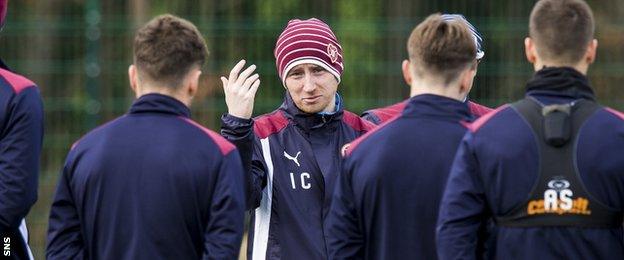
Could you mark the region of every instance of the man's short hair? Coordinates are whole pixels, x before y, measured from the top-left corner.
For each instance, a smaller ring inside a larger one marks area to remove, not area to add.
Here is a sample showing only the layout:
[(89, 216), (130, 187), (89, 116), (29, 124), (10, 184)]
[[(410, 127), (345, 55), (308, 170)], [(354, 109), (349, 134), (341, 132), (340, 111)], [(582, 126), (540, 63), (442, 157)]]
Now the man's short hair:
[(432, 14), (421, 23), (412, 31), (407, 44), (410, 62), (415, 66), (412, 66), (416, 75), (421, 77), (427, 74), (434, 74), (438, 77), (444, 79), (447, 84), (457, 79), (461, 72), (471, 66), (476, 64), (476, 58), (477, 48), (473, 37), (468, 27), (464, 22), (457, 20), (444, 20), (440, 14)]
[(529, 27), (529, 35), (534, 43), (539, 57), (545, 60), (561, 64), (572, 65), (576, 64), (583, 58), (588, 46), (594, 37), (594, 21), (591, 8), (582, 0), (540, 0), (535, 5), (531, 13)]
[(171, 88), (177, 88), (191, 69), (196, 66), (201, 67), (205, 61), (208, 54), (205, 41), (196, 27), (190, 22), (184, 19), (168, 14), (165, 14), (154, 18), (137, 31), (134, 41), (133, 47), (134, 55), (134, 64), (137, 68), (139, 79), (154, 83), (158, 83)]

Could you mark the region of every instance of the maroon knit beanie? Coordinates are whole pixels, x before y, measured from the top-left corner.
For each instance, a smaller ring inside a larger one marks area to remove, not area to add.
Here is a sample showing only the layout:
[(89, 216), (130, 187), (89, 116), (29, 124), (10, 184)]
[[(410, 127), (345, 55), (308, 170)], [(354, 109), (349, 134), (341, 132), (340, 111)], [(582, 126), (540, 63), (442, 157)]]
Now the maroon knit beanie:
[(334, 75), (340, 83), (341, 74), (343, 70), (343, 63), (342, 48), (333, 32), (327, 24), (320, 20), (315, 18), (305, 20), (294, 19), (290, 21), (278, 38), (274, 52), (278, 73), (280, 78), (284, 84), (286, 76), (289, 70), (298, 65), (308, 63), (317, 65), (322, 67)]

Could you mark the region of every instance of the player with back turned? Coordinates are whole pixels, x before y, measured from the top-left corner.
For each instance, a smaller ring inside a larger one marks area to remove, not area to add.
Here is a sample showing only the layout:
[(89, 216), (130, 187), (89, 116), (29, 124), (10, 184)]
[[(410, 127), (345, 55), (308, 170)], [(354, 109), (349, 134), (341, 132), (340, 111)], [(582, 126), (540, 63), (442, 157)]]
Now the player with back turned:
[(472, 86), (477, 64), (477, 47), (468, 26), (462, 20), (446, 20), (439, 13), (428, 17), (413, 30), (407, 43), (408, 60), (403, 61), (402, 73), (410, 84), (412, 96), (401, 113), (375, 130), (353, 142), (348, 150), (342, 172), (337, 183), (329, 215), (326, 221), (329, 259), (436, 259), (435, 242), (435, 228), (439, 204), (456, 150), (467, 129), (465, 125), (473, 119), (468, 105), (464, 101)]
[(494, 217), (497, 227), (495, 259), (624, 259), (624, 231), (622, 227), (624, 204), (624, 114), (596, 103), (594, 93), (586, 75), (589, 67), (596, 58), (597, 42), (594, 38), (594, 18), (590, 8), (583, 0), (539, 0), (530, 14), (529, 35), (525, 40), (525, 52), (528, 61), (534, 65), (535, 73), (526, 85), (525, 99), (502, 107), (476, 121), (462, 142), (451, 171), (441, 206), (437, 236), (438, 253), (441, 259), (475, 259), (476, 248), (483, 243), (476, 232), (488, 218)]
[(204, 39), (192, 23), (171, 15), (161, 15), (151, 20), (137, 31), (134, 41), (133, 63), (128, 70), (130, 85), (137, 97), (127, 114), (93, 130), (74, 144), (68, 154), (51, 208), (46, 255), (48, 259), (236, 259), (239, 253), (244, 223), (244, 178), (239, 155), (235, 147), (218, 134), (201, 126), (190, 119), (190, 106), (199, 86), (200, 70), (208, 54)]

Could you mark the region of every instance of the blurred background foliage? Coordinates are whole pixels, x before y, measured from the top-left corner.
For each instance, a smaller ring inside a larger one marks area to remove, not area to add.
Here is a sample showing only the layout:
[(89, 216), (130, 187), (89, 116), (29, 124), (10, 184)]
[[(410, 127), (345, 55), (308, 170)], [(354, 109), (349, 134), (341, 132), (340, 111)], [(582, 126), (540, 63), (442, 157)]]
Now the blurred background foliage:
[[(401, 61), (406, 57), (405, 44), (411, 30), (428, 15), (435, 12), (462, 13), (475, 25), (484, 37), (485, 58), (480, 65), (471, 98), (482, 104), (494, 107), (522, 96), (525, 83), (532, 75), (532, 67), (524, 60), (523, 39), (527, 34), (528, 16), (535, 1), (421, 0), (318, 0), (312, 1), (272, 0), (256, 1), (182, 0), (153, 1), (143, 0), (47, 0), (12, 0), (9, 5), (8, 21), (0, 36), (0, 55), (13, 69), (37, 82), (44, 98), (46, 114), (45, 137), (40, 180), (39, 199), (27, 218), (30, 234), (30, 243), (37, 259), (43, 259), (49, 208), (63, 160), (72, 143), (92, 128), (125, 113), (134, 98), (128, 86), (127, 70), (131, 60), (131, 44), (135, 30), (155, 15), (169, 13), (181, 16), (195, 23), (206, 38), (211, 53), (201, 80), (202, 87), (193, 107), (193, 119), (217, 131), (220, 115), (226, 111), (219, 76), (225, 75), (236, 62), (243, 58), (258, 66), (262, 82), (256, 102), (255, 115), (271, 111), (281, 103), (284, 91), (276, 73), (273, 49), (277, 37), (289, 19), (316, 17), (326, 21), (336, 33), (344, 49), (345, 69), (339, 90), (343, 95), (348, 109), (358, 113), (366, 109), (392, 104), (408, 97), (408, 91), (400, 72)], [(589, 1), (595, 15), (599, 48), (597, 61), (590, 69), (590, 79), (601, 102), (619, 109), (623, 109), (624, 91), (617, 89), (624, 80), (624, 1), (616, 0)]]

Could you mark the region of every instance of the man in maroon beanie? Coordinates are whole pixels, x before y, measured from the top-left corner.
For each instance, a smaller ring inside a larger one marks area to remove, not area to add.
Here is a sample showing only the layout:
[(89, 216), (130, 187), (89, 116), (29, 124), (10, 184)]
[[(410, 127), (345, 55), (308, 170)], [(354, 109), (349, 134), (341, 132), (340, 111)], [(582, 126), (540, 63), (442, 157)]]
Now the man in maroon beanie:
[(278, 74), (286, 90), (283, 104), (276, 111), (252, 119), (254, 98), (260, 83), (258, 74), (252, 74), (255, 69), (255, 64), (242, 71), (245, 61), (240, 61), (232, 70), (228, 78), (222, 77), (228, 111), (222, 118), (221, 134), (238, 147), (246, 170), (247, 186), (247, 203), (252, 215), (252, 222), (249, 236), (248, 259), (327, 259), (323, 221), (329, 208), (332, 191), (340, 169), (340, 148), (372, 129), (373, 125), (343, 108), (343, 102), (337, 91), (343, 69), (343, 54), (341, 45), (329, 26), (321, 20), (313, 18), (306, 20), (291, 20), (278, 38), (274, 52)]

